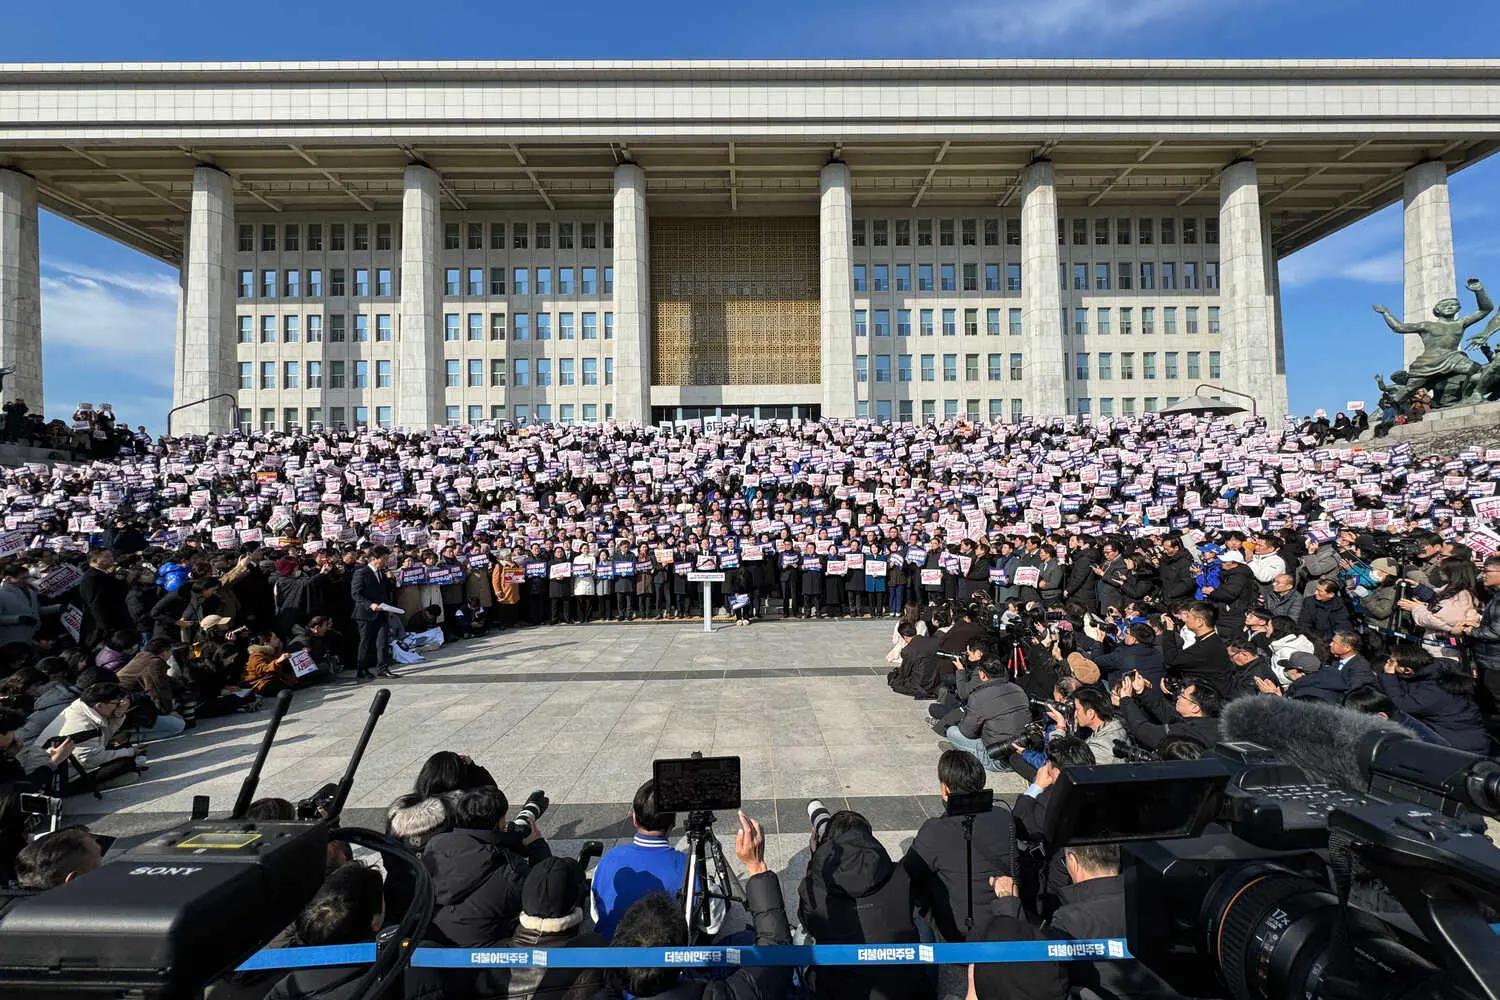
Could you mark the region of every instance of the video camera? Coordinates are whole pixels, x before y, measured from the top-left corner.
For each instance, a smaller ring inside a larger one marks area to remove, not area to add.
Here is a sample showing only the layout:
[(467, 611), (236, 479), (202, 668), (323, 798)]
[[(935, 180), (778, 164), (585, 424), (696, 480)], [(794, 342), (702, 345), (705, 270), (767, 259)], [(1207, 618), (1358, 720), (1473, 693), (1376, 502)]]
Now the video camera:
[(398, 843), (373, 831), (338, 826), (360, 760), (390, 697), (387, 689), (376, 692), (365, 726), (341, 780), (300, 803), (298, 822), (262, 822), (245, 819), (276, 733), (291, 704), (291, 692), (281, 693), (256, 757), (227, 820), (206, 820), (206, 797), (195, 801), (195, 819), (155, 837), (83, 877), (16, 902), (0, 919), (0, 991), (9, 1000), (46, 996), (129, 995), (158, 1000), (198, 997), (207, 984), (230, 971), (292, 922), (324, 881), (328, 844), (333, 838), (379, 851), (387, 862), (404, 863), (415, 875), (414, 901), (393, 936), (378, 947), (376, 960), (346, 995), (369, 998), (387, 988), (410, 958), (405, 942), (421, 939), (432, 913), (431, 879), (419, 860)]
[[(1500, 995), (1500, 951), (1482, 908), (1500, 906), (1500, 852), (1484, 838), (1475, 814), (1500, 815), (1500, 763), (1379, 730), (1361, 742), (1359, 757), (1367, 782), (1363, 795), (1313, 781), (1262, 747), (1242, 742), (1222, 743), (1201, 760), (1068, 768), (1059, 780), (1045, 836), (1049, 845), (1121, 844), (1129, 946), (1133, 957), (1182, 995), (1258, 1000), (1357, 998), (1361, 1000), (1496, 1000)], [(1405, 912), (1389, 922), (1350, 904), (1354, 872), (1368, 873)]]

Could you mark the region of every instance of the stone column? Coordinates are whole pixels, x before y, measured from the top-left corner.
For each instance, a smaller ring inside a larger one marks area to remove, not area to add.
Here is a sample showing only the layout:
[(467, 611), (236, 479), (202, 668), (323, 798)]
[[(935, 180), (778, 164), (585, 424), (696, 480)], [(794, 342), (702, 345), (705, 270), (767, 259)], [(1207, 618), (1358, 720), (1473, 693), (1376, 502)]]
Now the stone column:
[(1024, 377), (1027, 415), (1047, 417), (1067, 414), (1066, 354), (1060, 286), (1055, 171), (1051, 161), (1039, 160), (1029, 164), (1024, 175), (1021, 202)]
[(822, 413), (824, 417), (851, 418), (855, 416), (854, 343), (852, 281), (852, 199), (849, 167), (841, 162), (831, 162), (822, 169), (820, 176), (820, 302)]
[(205, 398), (238, 392), (235, 306), (237, 291), (232, 255), (235, 244), (234, 194), (231, 177), (213, 166), (199, 166), (195, 168), (182, 271), (183, 298), (178, 381), (174, 395), (178, 404), (193, 404), (172, 416), (173, 434), (199, 434), (229, 431), (235, 426), (236, 398)]
[[(1220, 175), (1220, 247), (1223, 386), (1255, 398), (1257, 411), (1275, 423), (1282, 415), (1273, 411), (1284, 397), (1284, 381), (1276, 375), (1276, 348), (1274, 318), (1269, 304), (1265, 246), (1255, 161), (1246, 159), (1229, 164)], [(1278, 396), (1278, 381), (1283, 388)]]
[(33, 412), (44, 413), (41, 340), (41, 311), (37, 197), (35, 180), (17, 171), (0, 169), (0, 365), (16, 368), (14, 373), (4, 378), (3, 401), (23, 399)]
[(402, 221), (400, 330), (396, 347), (395, 407), (394, 424), (407, 429), (431, 431), (433, 425), (443, 423), (445, 394), (443, 368), (442, 298), (443, 294), (441, 258), (443, 250), (439, 177), (435, 171), (425, 165), (412, 164), (405, 168)]
[[(1433, 317), (1432, 308), (1438, 301), (1456, 296), (1457, 283), (1446, 165), (1441, 160), (1428, 160), (1406, 170), (1404, 181), (1404, 320), (1416, 323)], [(1403, 336), (1405, 364), (1409, 364), (1423, 350), (1419, 336)]]
[(635, 163), (622, 163), (615, 169), (613, 183), (615, 366), (614, 404), (616, 421), (649, 423), (651, 416), (650, 396), (651, 380), (651, 318), (649, 268), (649, 225), (644, 171)]

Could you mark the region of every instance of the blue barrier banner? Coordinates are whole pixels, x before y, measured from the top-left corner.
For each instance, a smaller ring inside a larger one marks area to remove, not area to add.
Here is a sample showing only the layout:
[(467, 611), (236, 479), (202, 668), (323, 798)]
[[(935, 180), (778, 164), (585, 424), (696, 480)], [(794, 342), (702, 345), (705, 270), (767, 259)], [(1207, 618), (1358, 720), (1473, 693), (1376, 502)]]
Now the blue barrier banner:
[(251, 957), (238, 967), (236, 971), (251, 971), (365, 964), (373, 962), (376, 957), (376, 946), (374, 942), (312, 947), (298, 947), (262, 950)]
[[(698, 947), (660, 948), (463, 949), (455, 948), (419, 948), (413, 951), (411, 966), (428, 968), (492, 968), (515, 967), (579, 968), (694, 968), (756, 966), (822, 966), (997, 963), (1123, 960), (1132, 958), (1123, 939), (1095, 939), (925, 944), (861, 945), (753, 946), (714, 945)], [(374, 961), (375, 945), (367, 944), (262, 950), (241, 966), (240, 971), (360, 964)]]

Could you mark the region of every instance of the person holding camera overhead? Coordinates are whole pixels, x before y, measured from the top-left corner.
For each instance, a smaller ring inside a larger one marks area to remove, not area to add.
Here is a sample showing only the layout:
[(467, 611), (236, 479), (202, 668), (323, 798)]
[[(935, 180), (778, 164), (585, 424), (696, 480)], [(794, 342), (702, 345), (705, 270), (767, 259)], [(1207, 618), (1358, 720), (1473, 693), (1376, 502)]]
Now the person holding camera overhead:
[[(971, 926), (978, 928), (987, 923), (991, 881), (995, 876), (1015, 875), (1014, 821), (1009, 808), (998, 802), (992, 809), (976, 815), (972, 825), (972, 885), (966, 885), (970, 863), (970, 844), (965, 835), (963, 815), (945, 815), (926, 819), (900, 862), (910, 878), (912, 898), (917, 908), (926, 910), (942, 941), (963, 941), (969, 937), (967, 907), (971, 888), (975, 909)], [(939, 759), (937, 770), (940, 793), (946, 806), (952, 796), (967, 796), (984, 790), (987, 771), (968, 753), (957, 749), (944, 752)]]

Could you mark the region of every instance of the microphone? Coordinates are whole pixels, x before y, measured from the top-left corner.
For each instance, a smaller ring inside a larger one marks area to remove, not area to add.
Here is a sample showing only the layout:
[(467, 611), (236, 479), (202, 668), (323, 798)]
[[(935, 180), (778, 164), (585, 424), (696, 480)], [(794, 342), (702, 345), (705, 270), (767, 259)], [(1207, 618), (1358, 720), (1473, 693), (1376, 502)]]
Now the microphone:
[(1221, 740), (1251, 742), (1272, 751), (1281, 762), (1298, 768), (1313, 782), (1325, 784), (1363, 795), (1369, 787), (1369, 753), (1375, 744), (1396, 738), (1407, 739), (1411, 735), (1399, 725), (1378, 717), (1321, 702), (1295, 700), (1269, 695), (1256, 695), (1235, 699), (1224, 706), (1220, 719)]

